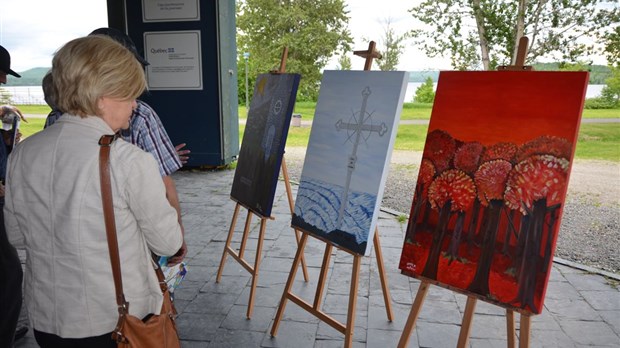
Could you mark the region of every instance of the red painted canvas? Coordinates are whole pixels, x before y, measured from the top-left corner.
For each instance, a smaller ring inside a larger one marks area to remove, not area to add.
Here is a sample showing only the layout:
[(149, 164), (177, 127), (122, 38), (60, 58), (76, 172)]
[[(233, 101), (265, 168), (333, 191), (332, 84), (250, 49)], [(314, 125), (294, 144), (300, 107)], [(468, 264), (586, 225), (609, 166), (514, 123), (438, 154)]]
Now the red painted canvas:
[(588, 79), (588, 72), (481, 71), (477, 72), (441, 72), (419, 172), (399, 267), (403, 273), (521, 312), (541, 313), (562, 214)]

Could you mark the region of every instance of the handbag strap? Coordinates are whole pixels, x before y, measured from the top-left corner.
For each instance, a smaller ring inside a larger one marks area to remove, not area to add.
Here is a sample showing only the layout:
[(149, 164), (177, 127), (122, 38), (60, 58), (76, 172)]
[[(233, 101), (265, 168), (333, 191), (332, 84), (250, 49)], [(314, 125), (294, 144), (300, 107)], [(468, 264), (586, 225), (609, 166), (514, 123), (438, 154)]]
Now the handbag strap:
[(123, 315), (128, 312), (128, 304), (124, 297), (119, 252), (114, 214), (110, 175), (109, 161), (110, 149), (113, 142), (117, 139), (117, 135), (103, 135), (99, 140), (100, 150), (99, 159), (100, 182), (102, 197), (103, 211), (110, 258), (111, 263), (116, 295), (116, 300), (118, 307), (119, 314)]

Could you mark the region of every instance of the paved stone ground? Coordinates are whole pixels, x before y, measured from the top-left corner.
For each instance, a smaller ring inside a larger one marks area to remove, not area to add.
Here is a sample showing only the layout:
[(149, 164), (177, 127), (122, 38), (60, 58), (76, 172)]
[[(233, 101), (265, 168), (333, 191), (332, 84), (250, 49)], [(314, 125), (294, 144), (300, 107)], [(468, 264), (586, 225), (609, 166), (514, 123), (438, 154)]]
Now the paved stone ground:
[[(184, 347), (342, 347), (343, 335), (289, 301), (275, 339), (269, 335), (297, 247), (294, 234), (290, 226), (290, 213), (283, 183), (278, 186), (272, 215), (276, 220), (268, 220), (252, 319), (245, 319), (252, 277), (233, 259), (228, 256), (221, 283), (214, 282), (234, 210), (234, 203), (229, 196), (234, 171), (202, 172), (185, 171), (174, 174), (180, 195), (189, 253), (187, 259), (190, 269), (188, 275), (176, 293), (175, 302), (179, 311), (178, 326)], [(555, 262), (551, 275), (543, 313), (532, 318), (531, 347), (620, 347), (620, 293), (617, 280)], [(380, 237), (395, 318), (388, 323), (374, 254), (363, 258), (358, 291), (354, 338), (354, 347), (395, 347), (400, 337), (420, 282), (400, 274), (398, 264), (406, 225), (384, 210), (379, 219)], [(431, 285), (410, 340), (409, 347), (450, 347), (456, 345), (466, 301), (466, 296)], [(342, 322), (346, 322), (352, 258), (348, 253), (334, 250), (325, 291), (323, 310)], [(470, 347), (506, 347), (505, 311), (501, 308), (478, 300), (470, 337)], [(299, 271), (294, 286), (294, 293), (311, 302), (314, 296), (325, 244), (310, 237), (305, 252), (311, 281), (304, 283)], [(253, 263), (260, 219), (254, 218), (250, 237), (245, 257)], [(247, 212), (242, 208), (237, 221), (233, 245), (238, 246)], [(26, 338), (19, 341), (16, 347), (37, 347), (30, 331)]]

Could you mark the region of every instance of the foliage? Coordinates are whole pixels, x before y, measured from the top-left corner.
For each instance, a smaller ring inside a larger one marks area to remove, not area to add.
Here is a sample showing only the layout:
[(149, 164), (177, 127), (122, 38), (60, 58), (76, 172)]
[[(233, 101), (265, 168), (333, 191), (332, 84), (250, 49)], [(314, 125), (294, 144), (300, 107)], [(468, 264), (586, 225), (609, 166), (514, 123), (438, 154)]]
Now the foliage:
[[(238, 52), (250, 52), (249, 66), (250, 86), (253, 86), (256, 75), (278, 68), (283, 48), (288, 47), (287, 71), (302, 74), (297, 100), (316, 100), (321, 76), (321, 71), (336, 52), (349, 52), (353, 40), (347, 27), (349, 19), (343, 0), (246, 0), (237, 4), (237, 42)], [(239, 71), (243, 71), (243, 65), (238, 65)], [(237, 63), (243, 63), (241, 56)]]
[(604, 34), (602, 39), (605, 44), (604, 52), (607, 57), (609, 65), (620, 67), (620, 25), (616, 25), (613, 30)]
[(620, 65), (612, 68), (612, 74), (606, 81), (606, 87), (603, 88), (602, 93), (602, 97), (611, 100), (615, 101), (615, 105), (619, 105), (620, 101)]
[(604, 34), (606, 29), (619, 22), (620, 10), (617, 6), (603, 6), (596, 0), (531, 1), (493, 0), (446, 0), (442, 1), (426, 0), (409, 11), (418, 22), (411, 34), (429, 57), (450, 56), (453, 68), (461, 70), (477, 69), (492, 70), (499, 65), (510, 65), (516, 55), (517, 41), (521, 36), (526, 36), (531, 40), (526, 62), (530, 64), (541, 57), (552, 57), (573, 62), (594, 52), (594, 40), (584, 40)]
[(428, 77), (424, 83), (417, 88), (415, 94), (414, 98), (414, 102), (421, 103), (433, 103), (435, 96), (433, 81), (431, 77)]
[(351, 70), (352, 66), (352, 63), (350, 57), (345, 54), (343, 54), (339, 57), (338, 62), (338, 66), (337, 70)]
[(564, 62), (546, 63), (534, 63), (533, 66), (534, 70), (539, 71), (589, 71), (589, 84), (605, 84), (605, 80), (611, 76), (611, 71), (609, 67), (604, 65), (596, 65), (583, 61), (579, 61), (575, 63)]
[(379, 49), (382, 54), (382, 58), (377, 60), (376, 61), (377, 65), (381, 71), (393, 71), (397, 68), (401, 54), (402, 54), (405, 46), (404, 41), (408, 38), (407, 34), (400, 35), (396, 33), (391, 25), (391, 19), (389, 18), (385, 20), (384, 32), (381, 39), (382, 49)]

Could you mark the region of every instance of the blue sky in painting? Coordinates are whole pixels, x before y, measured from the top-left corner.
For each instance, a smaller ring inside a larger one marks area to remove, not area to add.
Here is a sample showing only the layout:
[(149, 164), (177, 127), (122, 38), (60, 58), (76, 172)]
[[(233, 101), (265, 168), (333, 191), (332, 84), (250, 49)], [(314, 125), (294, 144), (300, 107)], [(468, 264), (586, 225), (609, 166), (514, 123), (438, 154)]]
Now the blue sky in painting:
[(302, 174), (302, 179), (308, 177), (344, 187), (347, 175), (347, 161), (353, 149), (354, 136), (348, 141), (347, 130), (337, 130), (336, 121), (353, 122), (352, 114), (360, 112), (363, 98), (361, 93), (366, 86), (370, 87), (371, 93), (367, 101), (366, 113), (372, 115), (369, 120), (374, 125), (386, 124), (388, 131), (382, 136), (373, 131), (368, 139), (361, 138), (358, 148), (356, 168), (352, 175), (351, 190), (377, 195), (381, 182), (382, 170), (386, 164), (386, 158), (391, 152), (394, 140), (397, 114), (399, 118), (408, 77), (406, 72), (354, 71), (325, 71), (323, 78)]

